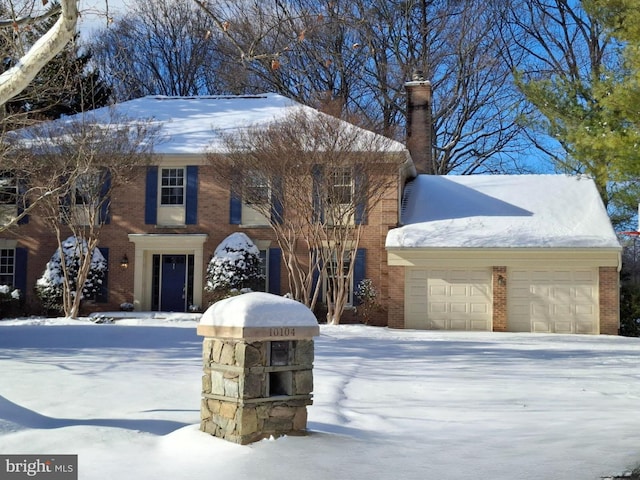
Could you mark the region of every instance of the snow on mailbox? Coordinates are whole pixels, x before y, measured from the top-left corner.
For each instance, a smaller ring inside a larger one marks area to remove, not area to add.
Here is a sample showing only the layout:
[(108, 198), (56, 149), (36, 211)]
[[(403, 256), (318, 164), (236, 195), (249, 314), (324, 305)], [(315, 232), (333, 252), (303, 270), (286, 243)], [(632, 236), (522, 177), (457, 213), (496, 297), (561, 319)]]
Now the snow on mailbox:
[(265, 438), (290, 434), (302, 434), (306, 433), (307, 405), (312, 405), (314, 344), (313, 337), (319, 335), (319, 327), (316, 318), (308, 308), (299, 302), (267, 293), (252, 292), (216, 302), (203, 314), (197, 329), (198, 335), (203, 336), (203, 359), (204, 369), (201, 408), (201, 430), (234, 443), (247, 444)]

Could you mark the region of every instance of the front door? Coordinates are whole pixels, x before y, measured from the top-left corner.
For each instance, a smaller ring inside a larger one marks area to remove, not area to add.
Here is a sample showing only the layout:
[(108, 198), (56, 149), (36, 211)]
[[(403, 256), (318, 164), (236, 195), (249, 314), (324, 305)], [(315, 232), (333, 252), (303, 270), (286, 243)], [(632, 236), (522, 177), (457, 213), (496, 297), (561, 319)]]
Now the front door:
[(161, 277), (160, 300), (160, 311), (181, 312), (186, 311), (187, 281), (187, 255), (162, 255)]

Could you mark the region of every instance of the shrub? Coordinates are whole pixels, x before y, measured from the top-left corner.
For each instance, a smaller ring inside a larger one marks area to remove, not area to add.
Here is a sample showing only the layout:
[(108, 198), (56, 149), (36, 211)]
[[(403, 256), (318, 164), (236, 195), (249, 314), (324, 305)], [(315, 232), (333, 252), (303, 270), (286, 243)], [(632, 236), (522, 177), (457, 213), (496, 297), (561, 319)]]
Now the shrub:
[(22, 296), (20, 291), (8, 285), (0, 285), (0, 318), (5, 318), (13, 316), (19, 313), (22, 305)]
[[(36, 293), (46, 310), (50, 313), (63, 313), (64, 277), (60, 249), (57, 249), (46, 266), (43, 274), (36, 284)], [(66, 239), (62, 244), (69, 283), (68, 288), (72, 296), (76, 290), (78, 272), (80, 267), (80, 258), (79, 254), (80, 248), (87, 249), (86, 243), (80, 244), (74, 236)], [(107, 263), (97, 247), (92, 253), (91, 265), (89, 273), (82, 290), (83, 298), (91, 297), (99, 293), (107, 268)]]
[(363, 319), (363, 323), (368, 324), (370, 321), (373, 314), (382, 310), (381, 306), (377, 300), (377, 292), (371, 279), (365, 278), (358, 283), (354, 293), (355, 297), (359, 300), (360, 304), (357, 308), (358, 313), (362, 314)]
[(620, 335), (629, 336), (640, 336), (640, 285), (622, 285), (620, 295)]
[(238, 291), (259, 290), (264, 284), (265, 278), (262, 272), (262, 262), (260, 256), (260, 252), (246, 234), (239, 232), (230, 235), (219, 244), (212, 257), (207, 268), (205, 289), (212, 294), (212, 300), (216, 301), (234, 294)]

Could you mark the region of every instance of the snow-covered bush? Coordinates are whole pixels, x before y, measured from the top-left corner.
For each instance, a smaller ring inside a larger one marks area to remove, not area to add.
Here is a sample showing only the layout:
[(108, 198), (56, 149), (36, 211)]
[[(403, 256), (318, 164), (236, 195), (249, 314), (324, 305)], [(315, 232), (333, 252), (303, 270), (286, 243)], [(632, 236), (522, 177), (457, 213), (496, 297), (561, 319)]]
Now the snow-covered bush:
[(358, 313), (362, 314), (363, 319), (363, 323), (368, 324), (371, 320), (372, 315), (376, 312), (381, 311), (382, 307), (377, 300), (377, 292), (371, 279), (365, 278), (360, 281), (356, 287), (354, 294), (361, 304), (357, 308)]
[[(64, 274), (62, 264), (62, 256), (58, 248), (46, 266), (42, 276), (36, 282), (36, 292), (45, 309), (54, 312), (63, 312), (64, 308)], [(69, 295), (74, 296), (77, 289), (77, 281), (80, 265), (80, 251), (87, 255), (87, 247), (86, 242), (78, 242), (75, 236), (71, 236), (61, 243), (67, 272)], [(107, 269), (107, 262), (97, 247), (92, 253), (90, 269), (82, 290), (83, 298), (91, 297), (99, 292)]]
[(237, 231), (225, 238), (217, 247), (207, 267), (205, 290), (214, 294), (214, 301), (230, 295), (233, 290), (258, 290), (263, 284), (265, 279), (262, 272), (260, 252), (246, 234)]
[(8, 285), (0, 285), (0, 318), (4, 318), (12, 315), (19, 310), (20, 305), (21, 301), (21, 294), (20, 290), (13, 288)]
[(129, 302), (125, 302), (120, 304), (120, 309), (121, 311), (132, 312), (134, 309), (134, 304)]

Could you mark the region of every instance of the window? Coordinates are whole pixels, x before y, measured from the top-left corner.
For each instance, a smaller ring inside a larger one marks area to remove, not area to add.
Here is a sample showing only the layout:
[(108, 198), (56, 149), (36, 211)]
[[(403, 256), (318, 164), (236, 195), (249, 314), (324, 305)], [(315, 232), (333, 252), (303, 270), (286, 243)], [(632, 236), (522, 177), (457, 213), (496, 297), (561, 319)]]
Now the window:
[(78, 177), (75, 183), (74, 200), (76, 205), (96, 206), (100, 200), (100, 196), (102, 188), (102, 175), (98, 172), (94, 172), (92, 173), (86, 173)]
[(0, 205), (16, 205), (18, 196), (18, 188), (16, 176), (11, 172), (0, 172)]
[(262, 205), (270, 203), (270, 188), (268, 179), (263, 175), (259, 173), (254, 173), (251, 177), (248, 183), (247, 190), (247, 204), (258, 204)]
[(330, 173), (328, 178), (327, 193), (327, 200), (326, 221), (327, 225), (345, 226), (353, 224), (353, 219), (354, 207), (352, 203), (354, 198), (353, 185), (353, 179), (350, 168), (343, 168)]
[(15, 286), (15, 249), (0, 249), (0, 285), (4, 285)]
[(329, 193), (327, 201), (329, 205), (347, 205), (352, 203), (353, 199), (353, 182), (352, 173), (350, 168), (343, 168), (331, 173), (329, 188)]
[(241, 224), (249, 226), (266, 226), (270, 224), (269, 220), (264, 213), (271, 209), (271, 189), (269, 179), (259, 172), (252, 172), (242, 201), (241, 216)]
[[(347, 252), (341, 266), (335, 257), (327, 264), (327, 279), (326, 283), (325, 296), (327, 291), (332, 290), (336, 283), (337, 282), (343, 282), (348, 276), (351, 263), (350, 255)], [(346, 286), (347, 288), (347, 305), (353, 305), (353, 277), (352, 275)]]
[(184, 189), (185, 183), (184, 168), (163, 168), (161, 172), (161, 205), (184, 205)]

